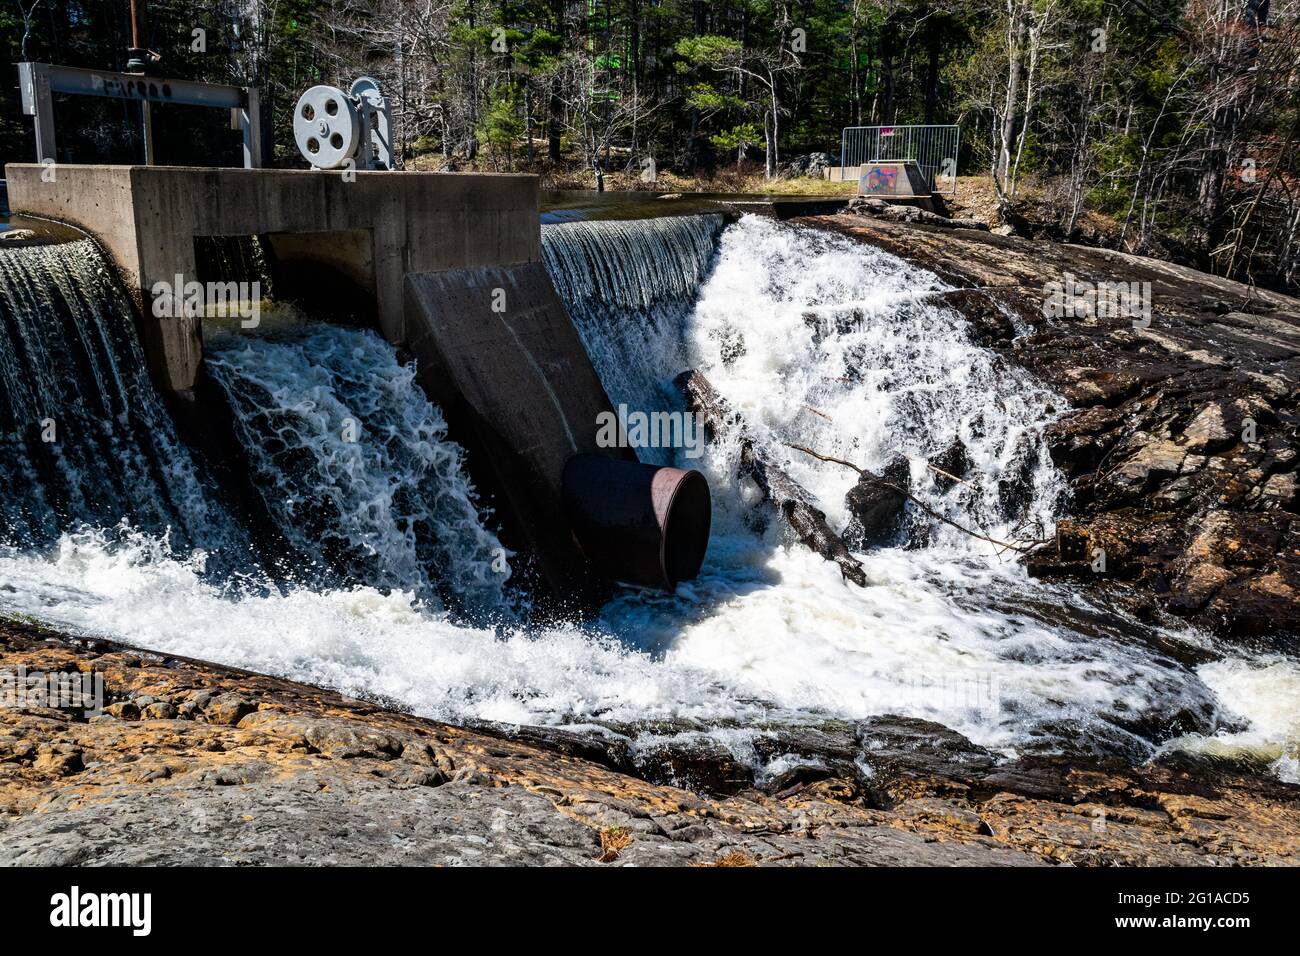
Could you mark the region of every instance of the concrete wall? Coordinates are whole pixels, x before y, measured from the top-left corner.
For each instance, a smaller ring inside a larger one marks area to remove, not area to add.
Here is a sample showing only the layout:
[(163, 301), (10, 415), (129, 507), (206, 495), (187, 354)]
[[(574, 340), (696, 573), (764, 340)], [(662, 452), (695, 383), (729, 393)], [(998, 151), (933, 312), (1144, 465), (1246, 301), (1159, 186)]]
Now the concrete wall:
[[(405, 274), (540, 260), (537, 178), (525, 175), (355, 172), (349, 182), (340, 174), (306, 170), (260, 170), (170, 167), (10, 164), (6, 168), (12, 212), (69, 222), (97, 236), (114, 259), (137, 299), (145, 322), (142, 337), (155, 379), (163, 389), (183, 393), (193, 388), (202, 358), (200, 325), (197, 319), (156, 319), (147, 307), (154, 282), (195, 277), (193, 237), (271, 233), (324, 233), (362, 229), (370, 232), (377, 313), (382, 333), (395, 344), (406, 341), (403, 282)], [(329, 258), (321, 236), (322, 256)]]
[(528, 515), (511, 530), (522, 536), (556, 597), (598, 593), (600, 586), (569, 530), (562, 503), (562, 472), (570, 456), (582, 452), (637, 460), (634, 452), (624, 449), (601, 450), (596, 444), (597, 416), (612, 406), (542, 262), (407, 275), (409, 350), (415, 355), (420, 382), (444, 411), (457, 434), (488, 454), (495, 470), (494, 485), (503, 491), (510, 513)]

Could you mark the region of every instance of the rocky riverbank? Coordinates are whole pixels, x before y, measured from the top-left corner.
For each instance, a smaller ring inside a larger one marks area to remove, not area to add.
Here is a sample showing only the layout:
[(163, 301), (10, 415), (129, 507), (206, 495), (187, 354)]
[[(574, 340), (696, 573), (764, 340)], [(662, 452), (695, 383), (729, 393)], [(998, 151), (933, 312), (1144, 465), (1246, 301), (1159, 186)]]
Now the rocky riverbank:
[[(877, 245), (936, 272), (961, 290), (947, 297), (971, 322), (978, 339), (1032, 372), (1061, 395), (1067, 404), (1048, 436), (1052, 457), (1070, 481), (1071, 497), (1054, 541), (1031, 554), (1027, 566), (1037, 576), (1065, 576), (1113, 590), (1139, 614), (1175, 613), (1226, 638), (1295, 651), (1300, 624), (1300, 501), (1296, 451), (1300, 404), (1300, 301), (1171, 264), (1112, 251), (846, 213), (804, 221)], [(1135, 309), (1096, 308), (1100, 283), (1123, 283), (1138, 296)]]
[(1040, 758), (1006, 761), (936, 724), (890, 716), (793, 730), (773, 728), (756, 739), (761, 759), (781, 757), (779, 773), (759, 775), (718, 746), (638, 742), (635, 727), (587, 734), (496, 726), (453, 727), (305, 685), (189, 660), (154, 655), (102, 641), (71, 638), (21, 624), (1, 624), (0, 670), (10, 673), (98, 672), (105, 683), (104, 711), (96, 716), (32, 705), (0, 707), (0, 864), (383, 864), (772, 865), (821, 864), (1052, 865), (1300, 863), (1300, 788), (1199, 763), (1161, 762), (1141, 769)]

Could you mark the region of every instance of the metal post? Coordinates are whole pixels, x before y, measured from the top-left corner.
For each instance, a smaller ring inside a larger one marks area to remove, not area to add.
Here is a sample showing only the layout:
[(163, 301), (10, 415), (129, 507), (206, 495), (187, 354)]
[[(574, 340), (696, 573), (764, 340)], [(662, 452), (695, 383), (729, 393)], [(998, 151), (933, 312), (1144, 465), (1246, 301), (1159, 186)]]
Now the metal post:
[(21, 97), (24, 113), (33, 116), (36, 145), (36, 158), (38, 163), (54, 162), (56, 158), (56, 142), (53, 118), (52, 99), (49, 77), (45, 65), (25, 62), (19, 64)]
[(259, 95), (255, 87), (251, 86), (246, 89), (246, 103), (238, 110), (239, 122), (242, 133), (244, 168), (261, 168), (262, 162)]
[(144, 165), (154, 165), (156, 161), (154, 145), (151, 109), (151, 102), (146, 99), (141, 101), (142, 138), (144, 147)]

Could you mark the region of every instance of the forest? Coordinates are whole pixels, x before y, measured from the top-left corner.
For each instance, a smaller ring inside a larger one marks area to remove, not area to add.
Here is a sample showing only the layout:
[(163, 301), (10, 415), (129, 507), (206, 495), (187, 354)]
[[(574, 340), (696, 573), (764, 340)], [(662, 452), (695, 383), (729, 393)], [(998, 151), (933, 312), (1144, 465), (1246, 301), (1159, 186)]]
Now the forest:
[[(1262, 286), (1294, 291), (1300, 281), (1300, 166), (1295, 157), (1300, 124), (1300, 0), (661, 0), (138, 0), (140, 41), (156, 58), (149, 70), (159, 75), (256, 86), (260, 92), (267, 163), (300, 167), (289, 119), (299, 93), (316, 82), (345, 86), (362, 73), (378, 78), (393, 106), (395, 143), (404, 168), (528, 170), (554, 185), (594, 185), (609, 175), (650, 189), (661, 174), (700, 189), (771, 188), (803, 167), (791, 161), (818, 151), (837, 156), (844, 127), (956, 123), (962, 132), (957, 174), (983, 179), (1008, 221), (1030, 200), (1058, 238), (1079, 238), (1083, 217), (1096, 214), (1112, 224), (1113, 244), (1129, 251), (1168, 257)], [(11, 59), (122, 70), (131, 41), (130, 0), (3, 0), (0, 35)], [(59, 101), (60, 162), (139, 162), (142, 150), (133, 104)], [(207, 112), (171, 106), (155, 116), (160, 162), (200, 164), (238, 162), (238, 134)], [(15, 72), (3, 87), (0, 144), (6, 162), (32, 159), (31, 124), (21, 113)]]

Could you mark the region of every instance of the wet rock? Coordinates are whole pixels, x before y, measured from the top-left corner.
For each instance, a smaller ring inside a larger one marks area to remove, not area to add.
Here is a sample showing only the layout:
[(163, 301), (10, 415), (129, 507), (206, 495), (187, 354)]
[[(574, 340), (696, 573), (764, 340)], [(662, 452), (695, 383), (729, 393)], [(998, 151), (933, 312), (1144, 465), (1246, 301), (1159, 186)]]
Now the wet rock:
[(999, 510), (1005, 520), (1019, 520), (1025, 516), (1033, 497), (1033, 478), (1037, 463), (1036, 444), (1033, 436), (1026, 432), (1017, 439), (1010, 459), (998, 477), (996, 488)]
[(861, 752), (859, 766), (865, 770), (861, 777), (863, 785), (873, 797), (874, 805), (886, 808), (918, 791), (917, 784), (923, 780), (926, 792), (942, 792), (951, 787), (963, 788), (965, 781), (980, 777), (995, 765), (995, 759), (991, 754), (955, 731), (934, 722), (891, 715), (859, 721), (856, 731)]
[(1236, 438), (1226, 427), (1222, 406), (1212, 403), (1205, 406), (1188, 425), (1183, 431), (1182, 437), (1187, 451), (1199, 453), (1220, 451), (1236, 443)]
[[(1107, 571), (1099, 573), (1082, 557), (1061, 557), (1061, 540), (1036, 550), (1026, 561), (1033, 573), (1064, 575), (1110, 592), (1116, 580), (1132, 582), (1133, 613), (1150, 618), (1167, 610), (1182, 614), (1225, 637), (1266, 635), (1281, 645), (1295, 646), (1296, 629), (1285, 623), (1300, 618), (1300, 608), (1286, 605), (1300, 580), (1300, 523), (1288, 517), (1300, 506), (1294, 484), (1300, 393), (1300, 300), (1246, 287), (1163, 262), (1055, 243), (958, 231), (943, 234), (873, 217), (843, 215), (813, 220), (938, 271), (950, 284), (988, 290), (1025, 325), (1016, 339), (988, 343), (1064, 397), (1072, 407), (1046, 430), (1048, 452), (1071, 484), (1065, 506), (1090, 549), (1107, 551)], [(1045, 290), (1068, 274), (1080, 282), (1138, 281), (1151, 283), (1152, 322), (1136, 327), (1130, 316), (1061, 316), (1044, 307)], [(1274, 547), (1267, 562), (1209, 561), (1185, 554), (1215, 511), (1236, 514)], [(1260, 513), (1279, 517), (1260, 525)]]
[(930, 459), (929, 464), (947, 474), (942, 474), (931, 469), (929, 474), (940, 491), (947, 491), (957, 483), (954, 479), (960, 480), (965, 478), (972, 464), (968, 449), (958, 437), (952, 441), (942, 452)]
[(1108, 491), (1115, 497), (1134, 497), (1152, 489), (1161, 478), (1171, 477), (1179, 473), (1187, 456), (1186, 449), (1169, 440), (1152, 440), (1140, 445), (1139, 450), (1125, 460), (1108, 475)]
[(1194, 491), (1191, 480), (1187, 477), (1179, 477), (1165, 484), (1152, 497), (1152, 502), (1158, 507), (1165, 509), (1176, 509), (1185, 504), (1192, 498)]
[(753, 789), (755, 781), (752, 770), (737, 760), (729, 750), (715, 741), (693, 736), (685, 736), (680, 739), (662, 741), (638, 748), (635, 754), (635, 764), (640, 775), (652, 782), (723, 795), (730, 795)]
[(1015, 334), (1014, 324), (995, 293), (976, 289), (959, 289), (948, 293), (943, 298), (944, 304), (953, 307), (967, 320), (971, 339), (977, 344), (985, 346), (1009, 343)]
[(878, 475), (868, 472), (864, 473), (846, 495), (845, 504), (851, 518), (842, 536), (851, 549), (861, 550), (883, 544), (893, 539), (898, 533), (906, 497), (901, 491), (910, 487), (910, 463), (906, 457), (899, 455), (891, 459)]
[[(655, 782), (584, 758), (576, 731), (545, 746), (507, 731), (449, 726), (288, 681), (188, 661), (140, 661), (126, 669), (123, 650), (107, 643), (93, 654), (109, 673), (159, 700), (182, 700), (199, 683), (213, 690), (208, 703), (227, 694), (262, 705), (235, 725), (188, 721), (66, 721), (0, 707), (0, 865), (461, 865), (474, 864), (599, 866), (615, 829), (623, 837), (613, 865), (713, 865), (740, 860), (759, 865), (977, 865), (1296, 864), (1300, 859), (1300, 790), (1183, 758), (1136, 769), (1094, 761), (1033, 758), (1001, 762), (948, 727), (896, 716), (804, 727), (750, 728), (754, 758), (774, 767), (758, 792), (747, 767), (696, 724), (661, 728), (658, 756), (675, 782)], [(85, 659), (88, 649), (0, 621), (0, 669), (49, 672)], [(592, 753), (631, 732), (596, 732)], [(694, 777), (722, 787), (718, 793), (681, 788)], [(307, 737), (340, 743), (331, 755), (306, 745)], [(1105, 809), (1107, 829), (1098, 834), (1092, 808)]]
[(1070, 413), (1048, 426), (1045, 436), (1053, 462), (1069, 476), (1076, 476), (1094, 470), (1114, 446), (1117, 439), (1116, 431), (1125, 417), (1121, 411), (1098, 406)]
[(1268, 506), (1295, 513), (1300, 489), (1297, 485), (1297, 477), (1295, 472), (1273, 475), (1262, 485), (1262, 495)]

